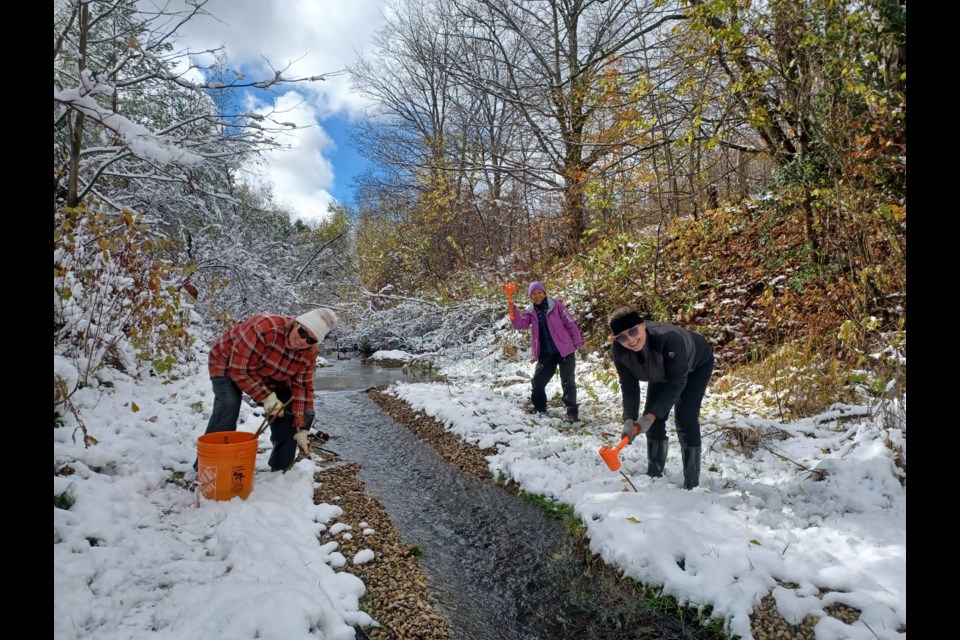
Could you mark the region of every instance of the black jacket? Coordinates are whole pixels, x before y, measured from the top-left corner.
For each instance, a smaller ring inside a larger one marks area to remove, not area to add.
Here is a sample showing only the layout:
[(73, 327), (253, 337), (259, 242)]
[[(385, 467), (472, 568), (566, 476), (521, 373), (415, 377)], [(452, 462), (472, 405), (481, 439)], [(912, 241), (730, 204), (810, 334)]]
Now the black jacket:
[(663, 392), (657, 395), (650, 410), (657, 417), (663, 419), (676, 403), (687, 382), (687, 377), (690, 372), (709, 361), (712, 356), (712, 348), (701, 334), (671, 324), (647, 320), (645, 324), (647, 328), (647, 340), (640, 352), (635, 352), (614, 341), (612, 351), (613, 360), (619, 376), (623, 403), (622, 419), (638, 419), (640, 406), (639, 382), (666, 382)]

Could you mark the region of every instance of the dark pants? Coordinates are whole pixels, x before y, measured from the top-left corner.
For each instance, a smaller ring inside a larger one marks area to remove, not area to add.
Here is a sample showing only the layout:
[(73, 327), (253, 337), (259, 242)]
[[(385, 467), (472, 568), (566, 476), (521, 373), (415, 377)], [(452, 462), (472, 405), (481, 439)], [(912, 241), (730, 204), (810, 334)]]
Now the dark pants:
[(578, 410), (575, 374), (576, 361), (575, 352), (563, 358), (557, 353), (541, 355), (535, 369), (532, 384), (531, 402), (537, 411), (546, 411), (547, 401), (545, 387), (553, 377), (559, 367), (562, 391), (562, 398), (564, 406), (576, 415)]
[[(212, 387), (214, 392), (214, 405), (205, 433), (236, 431), (241, 404), (242, 392), (233, 380), (228, 377), (216, 376), (211, 378)], [(273, 471), (285, 469), (292, 463), (296, 455), (297, 447), (293, 437), (295, 431), (293, 427), (294, 415), (286, 410), (283, 415), (273, 420), (270, 424), (272, 451), (267, 463)], [(286, 403), (293, 393), (289, 388), (279, 388), (274, 391), (281, 402)], [(197, 461), (193, 466), (197, 469)]]
[[(701, 438), (699, 416), (703, 399), (714, 367), (714, 359), (711, 354), (710, 360), (691, 372), (674, 408), (678, 439), (682, 447), (701, 447)], [(643, 413), (647, 414), (659, 395), (667, 386), (665, 382), (649, 382), (647, 390), (647, 395)], [(645, 436), (650, 440), (667, 440), (665, 421), (669, 413), (665, 416), (657, 418)]]

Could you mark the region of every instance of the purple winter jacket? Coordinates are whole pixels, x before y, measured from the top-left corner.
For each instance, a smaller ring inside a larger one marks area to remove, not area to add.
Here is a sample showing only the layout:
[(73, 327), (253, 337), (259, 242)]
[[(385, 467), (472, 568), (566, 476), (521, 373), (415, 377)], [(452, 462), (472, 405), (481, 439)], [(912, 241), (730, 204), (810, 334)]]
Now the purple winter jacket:
[[(562, 300), (547, 296), (548, 311), (546, 315), (547, 325), (554, 343), (561, 357), (566, 357), (584, 345), (582, 336), (570, 311), (565, 308)], [(531, 351), (533, 360), (537, 361), (540, 354), (539, 324), (536, 311), (532, 304), (521, 312), (517, 309), (512, 324), (517, 330), (525, 330), (531, 327)]]

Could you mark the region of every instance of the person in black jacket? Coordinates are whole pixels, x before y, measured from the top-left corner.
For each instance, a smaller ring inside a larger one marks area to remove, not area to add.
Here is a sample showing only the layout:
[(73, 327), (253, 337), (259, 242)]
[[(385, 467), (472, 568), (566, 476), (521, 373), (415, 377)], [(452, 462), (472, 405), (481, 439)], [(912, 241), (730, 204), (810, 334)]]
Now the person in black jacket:
[[(665, 466), (668, 440), (665, 421), (674, 407), (678, 441), (680, 441), (685, 490), (699, 486), (701, 439), (699, 419), (702, 401), (714, 368), (714, 355), (709, 343), (701, 334), (667, 323), (644, 320), (638, 311), (631, 307), (619, 307), (607, 317), (613, 341), (612, 354), (621, 387), (624, 425), (622, 435), (629, 437), (632, 443), (636, 433), (647, 433), (648, 476), (661, 477)], [(640, 400), (639, 381), (647, 382), (647, 392), (642, 415), (639, 414)]]

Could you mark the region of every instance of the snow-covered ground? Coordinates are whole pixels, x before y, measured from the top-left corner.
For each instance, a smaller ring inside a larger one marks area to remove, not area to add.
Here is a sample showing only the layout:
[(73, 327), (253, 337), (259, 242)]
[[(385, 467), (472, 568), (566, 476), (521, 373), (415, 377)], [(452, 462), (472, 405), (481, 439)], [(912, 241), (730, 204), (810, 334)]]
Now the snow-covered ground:
[[(904, 639), (906, 620), (906, 488), (897, 460), (905, 461), (905, 425), (888, 427), (876, 407), (836, 405), (818, 416), (784, 422), (760, 402), (708, 392), (702, 416), (704, 440), (701, 487), (683, 491), (678, 447), (673, 429), (664, 478), (647, 478), (643, 437), (621, 451), (622, 473), (610, 471), (597, 452), (619, 440), (620, 399), (610, 360), (597, 351), (577, 363), (582, 423), (567, 425), (558, 406), (542, 417), (525, 414), (532, 370), (525, 335), (512, 330), (505, 319), (463, 348), (416, 355), (432, 362), (445, 381), (394, 384), (389, 391), (432, 416), (464, 440), (498, 450), (489, 460), (491, 471), (518, 482), (523, 489), (571, 506), (586, 524), (592, 550), (634, 578), (725, 619), (729, 632), (750, 639), (749, 614), (770, 593), (788, 623), (817, 616), (817, 640)], [(312, 503), (315, 463), (304, 459), (286, 474), (267, 473), (268, 434), (261, 436), (254, 489), (247, 500), (209, 501), (171, 482), (173, 475), (189, 471), (213, 401), (205, 367), (194, 363), (169, 381), (147, 376), (139, 380), (114, 371), (101, 371), (99, 385), (80, 389), (71, 399), (74, 408), (54, 431), (54, 637), (60, 640), (259, 638), (354, 640), (353, 626), (372, 622), (357, 604), (366, 590), (360, 579), (338, 569), (370, 557), (345, 558), (333, 544), (318, 545), (317, 534), (337, 525), (339, 506)], [(851, 626), (825, 614), (830, 603), (843, 603), (862, 612)], [(244, 406), (239, 430), (256, 431), (261, 418)], [(77, 375), (70, 363), (55, 355), (54, 372), (70, 381)], [(391, 350), (374, 357), (402, 361), (414, 355)], [(559, 379), (548, 385), (548, 397), (559, 398)], [(78, 417), (96, 443), (86, 446)]]

